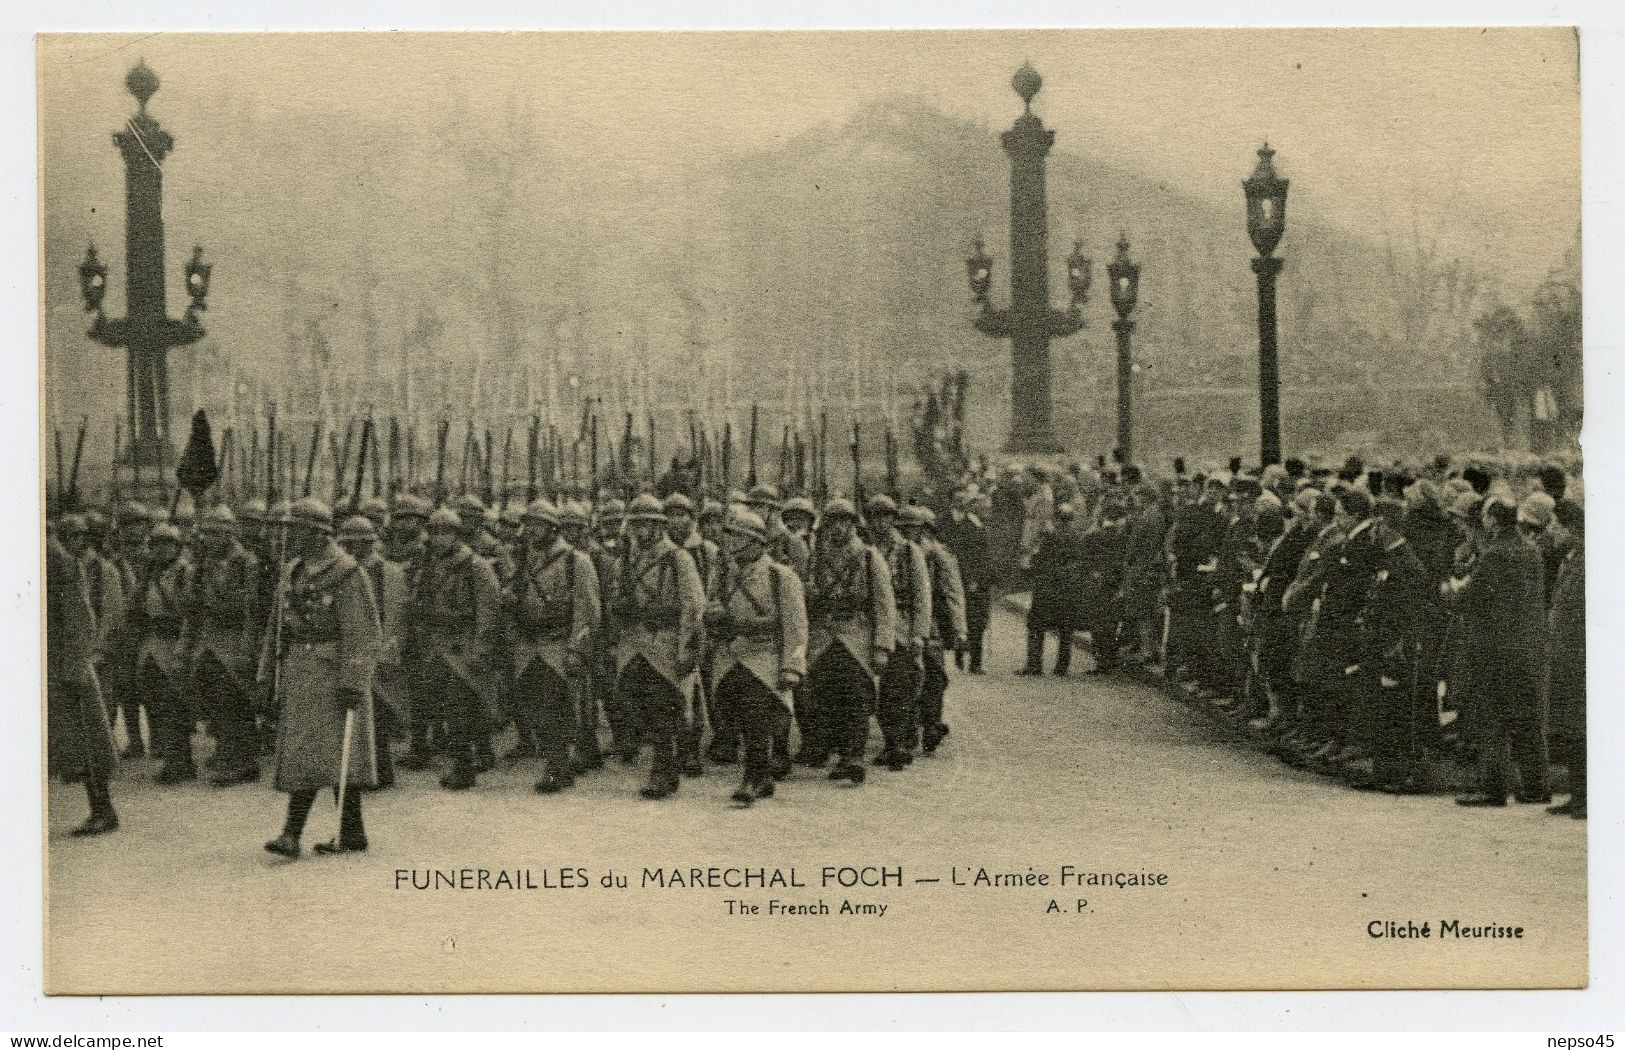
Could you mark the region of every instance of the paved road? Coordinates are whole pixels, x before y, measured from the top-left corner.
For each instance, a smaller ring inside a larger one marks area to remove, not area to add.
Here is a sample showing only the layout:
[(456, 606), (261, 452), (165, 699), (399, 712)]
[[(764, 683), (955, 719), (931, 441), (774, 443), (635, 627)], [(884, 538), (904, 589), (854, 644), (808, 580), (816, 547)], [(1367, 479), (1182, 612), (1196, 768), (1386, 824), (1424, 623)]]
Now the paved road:
[[(939, 754), (898, 775), (879, 769), (856, 791), (799, 769), (775, 799), (746, 812), (728, 807), (737, 773), (715, 769), (661, 804), (638, 799), (639, 773), (617, 767), (559, 798), (530, 792), (537, 770), (528, 766), (497, 772), (470, 793), (444, 794), (424, 772), (367, 799), (368, 855), (281, 862), (259, 848), (279, 827), (284, 799), (264, 786), (154, 788), (149, 763), (125, 767), (114, 787), (125, 828), (96, 841), (66, 838), (83, 811), (77, 787), (51, 786), (48, 987), (64, 992), (697, 990), (1212, 987), (1579, 984), (1585, 975), (1585, 825), (1526, 808), (1465, 812), (1443, 797), (1373, 797), (1283, 767), (1154, 689), (1118, 679), (1018, 679), (1020, 622), (1000, 612), (987, 676), (955, 678), (948, 697), (953, 733)], [(562, 880), (556, 869), (584, 869), (592, 889), (397, 891), (399, 869), (526, 869), (537, 886)], [(804, 886), (778, 889), (643, 888), (643, 870), (713, 866), (792, 868)], [(820, 886), (824, 867), (901, 868), (902, 886)], [(1438, 940), (1439, 920), (1524, 927), (1522, 940)], [(1084, 873), (1166, 875), (1163, 886), (1057, 884), (1064, 864)], [(1371, 939), (1367, 924), (1388, 919), (1430, 924), (1431, 940)], [(306, 843), (331, 835), (336, 814), (319, 803)], [(981, 867), (1023, 885), (965, 886)], [(830, 915), (780, 914), (772, 902), (830, 907)], [(599, 887), (609, 871), (629, 876), (628, 890)], [(728, 899), (760, 908), (758, 915), (729, 915)], [(872, 913), (841, 915), (846, 901)]]

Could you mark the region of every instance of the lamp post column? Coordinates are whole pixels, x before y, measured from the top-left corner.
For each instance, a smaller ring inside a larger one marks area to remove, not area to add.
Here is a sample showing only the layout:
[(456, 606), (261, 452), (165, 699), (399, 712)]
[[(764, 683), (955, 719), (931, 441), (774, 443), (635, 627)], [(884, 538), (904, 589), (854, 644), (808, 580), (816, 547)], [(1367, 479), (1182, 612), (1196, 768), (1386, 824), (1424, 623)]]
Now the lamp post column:
[(1134, 320), (1124, 318), (1113, 322), (1112, 326), (1117, 338), (1117, 444), (1123, 465), (1134, 463), (1132, 415), (1132, 378), (1133, 374), (1131, 342), (1131, 335), (1135, 327)]
[(1276, 284), (1284, 262), (1276, 257), (1258, 257), (1251, 262), (1257, 278), (1259, 350), (1260, 426), (1260, 461), (1262, 465), (1281, 463), (1279, 390), (1280, 384), (1277, 337)]

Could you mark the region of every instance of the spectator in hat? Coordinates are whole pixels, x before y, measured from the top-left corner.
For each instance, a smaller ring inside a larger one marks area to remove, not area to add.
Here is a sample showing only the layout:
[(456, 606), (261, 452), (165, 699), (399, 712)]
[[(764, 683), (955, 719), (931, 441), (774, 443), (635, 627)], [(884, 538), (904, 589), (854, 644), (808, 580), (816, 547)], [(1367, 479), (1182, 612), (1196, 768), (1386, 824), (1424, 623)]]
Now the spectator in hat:
[(1557, 754), (1568, 767), (1569, 800), (1548, 810), (1555, 815), (1566, 815), (1579, 819), (1586, 819), (1587, 775), (1584, 526), (1584, 513), (1576, 504), (1566, 501), (1557, 503), (1556, 516), (1569, 538), (1553, 591), (1549, 620), (1550, 656), (1549, 692), (1550, 698), (1550, 729)]

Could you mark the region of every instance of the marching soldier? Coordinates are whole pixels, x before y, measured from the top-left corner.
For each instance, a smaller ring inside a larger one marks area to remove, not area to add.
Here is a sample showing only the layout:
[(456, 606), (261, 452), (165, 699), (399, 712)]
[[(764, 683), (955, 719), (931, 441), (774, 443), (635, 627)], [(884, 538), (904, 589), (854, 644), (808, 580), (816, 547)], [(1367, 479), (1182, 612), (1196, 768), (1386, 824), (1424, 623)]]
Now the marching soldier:
[[(808, 551), (808, 560), (799, 567), (790, 565), (805, 589), (815, 538), (816, 510), (811, 500), (803, 496), (796, 496), (786, 500), (780, 517), (789, 533)], [(773, 745), (773, 771), (776, 779), (785, 779), (793, 768), (790, 753), (790, 723), (786, 723)], [(798, 727), (805, 707), (805, 680), (792, 690), (793, 721)]]
[(394, 786), (395, 774), (390, 742), (404, 724), (404, 697), (409, 686), (402, 668), (401, 631), (408, 590), (406, 569), (385, 557), (378, 549), (378, 533), (372, 517), (358, 514), (345, 521), (338, 534), (339, 544), (367, 575), (374, 599), (380, 627), (380, 647), (373, 687), (377, 757), (377, 788), (384, 789)]
[(559, 508), (559, 532), (570, 546), (586, 556), (594, 577), (594, 593), (599, 599), (599, 616), (584, 645), (582, 669), (576, 679), (577, 737), (572, 771), (576, 775), (603, 768), (603, 754), (599, 738), (600, 712), (605, 687), (600, 680), (602, 676), (600, 667), (603, 629), (601, 551), (591, 532), (589, 510), (584, 503), (566, 500)]
[(745, 761), (742, 782), (731, 798), (745, 807), (776, 792), (771, 750), (790, 722), (790, 692), (799, 685), (806, 672), (807, 624), (803, 592), (798, 576), (768, 555), (766, 525), (751, 511), (736, 511), (727, 521), (729, 555), (706, 613), (707, 634), (713, 639), (712, 694), (732, 725), (738, 726), (744, 742)]
[(538, 793), (555, 793), (573, 785), (576, 772), (570, 761), (570, 747), (581, 739), (577, 708), (578, 696), (585, 688), (582, 678), (600, 616), (597, 576), (590, 556), (566, 543), (559, 532), (559, 512), (548, 500), (538, 498), (525, 510), (523, 520), (524, 554), (510, 588), (505, 594), (513, 635), (513, 697), (519, 729), (534, 735), (544, 762), (543, 777), (534, 785)]
[(150, 519), (144, 506), (131, 500), (120, 508), (111, 537), (112, 559), (121, 577), (123, 596), (118, 622), (105, 633), (107, 652), (105, 663), (104, 696), (123, 719), (127, 741), (120, 757), (129, 760), (147, 756), (147, 743), (143, 732), (141, 714), (144, 704), (136, 673), (136, 660), (140, 643), (137, 611), (133, 608), (138, 578), (145, 575), (147, 534), (150, 530)]
[(897, 645), (897, 606), (886, 558), (859, 538), (857, 512), (850, 501), (836, 498), (824, 505), (815, 557), (810, 568), (807, 599), (809, 626), (808, 675), (805, 685), (808, 717), (802, 719), (802, 747), (796, 761), (817, 768), (824, 766), (833, 752), (839, 758), (828, 778), (862, 785), (866, 774), (862, 761), (876, 701), (876, 677), (883, 672)]
[(705, 595), (694, 560), (665, 534), (665, 515), (658, 500), (646, 492), (627, 507), (631, 533), (629, 547), (617, 563), (613, 594), (619, 628), (619, 644), (616, 648), (616, 695), (619, 705), (636, 718), (642, 740), (653, 748), (653, 761), (642, 798), (664, 798), (679, 789), (679, 749), (687, 727), (687, 697), (691, 697), (704, 627)]
[(600, 502), (596, 527), (597, 540), (592, 551), (603, 609), (599, 630), (593, 640), (591, 679), (598, 706), (603, 710), (611, 732), (611, 749), (625, 765), (635, 763), (641, 744), (636, 712), (623, 706), (616, 685), (618, 677), (617, 662), (621, 625), (612, 605), (612, 597), (621, 560), (625, 555), (624, 520), (626, 508), (623, 501), (612, 497)]
[(686, 700), (692, 693), (702, 635), (705, 593), (692, 558), (663, 532), (664, 516), (660, 502), (653, 495), (641, 494), (629, 506), (632, 537), (631, 549), (619, 560), (614, 591), (620, 636), (616, 654), (617, 696), (625, 709), (636, 713), (643, 740), (654, 748), (649, 782), (641, 791), (647, 799), (663, 799), (679, 789), (679, 741), (685, 729)]
[(228, 507), (220, 506), (205, 513), (200, 527), (199, 560), (190, 578), (183, 648), (191, 653), (191, 678), (204, 715), (217, 737), (211, 782), (219, 788), (259, 780), (259, 744), (251, 673), (261, 637), (255, 616), (262, 610), (256, 600), (259, 570), (256, 559), (238, 542), (236, 517)]
[(172, 784), (197, 778), (190, 742), (196, 719), (185, 699), (186, 663), (181, 646), (191, 566), (182, 558), (182, 534), (171, 524), (156, 525), (148, 539), (148, 556), (141, 578), (137, 581), (131, 608), (133, 626), (136, 634), (135, 683), (152, 721), (154, 749), (164, 761), (154, 780), (158, 784)]
[(67, 514), (57, 522), (56, 534), (63, 545), (79, 562), (96, 627), (96, 634), (92, 660), (99, 676), (111, 653), (111, 647), (122, 623), (125, 600), (125, 578), (119, 567), (105, 555), (96, 542), (99, 530), (105, 542), (105, 529), (98, 530), (92, 523), (100, 514)]
[(932, 630), (930, 574), (923, 551), (897, 531), (898, 508), (888, 495), (878, 494), (869, 498), (866, 505), (870, 542), (887, 561), (896, 605), (896, 649), (880, 677), (878, 718), (885, 745), (874, 761), (897, 772), (912, 762), (919, 722), (919, 704), (924, 652)]
[(920, 690), (919, 720), (924, 754), (934, 754), (942, 739), (948, 735), (949, 727), (942, 717), (947, 684), (945, 648), (961, 654), (966, 646), (967, 632), (964, 588), (956, 558), (936, 536), (937, 519), (933, 511), (924, 506), (910, 506), (901, 513), (904, 536), (923, 551), (928, 569), (931, 601), (931, 628), (923, 654), (923, 675)]
[[(672, 543), (686, 551), (694, 561), (707, 601), (715, 592), (716, 582), (725, 558), (719, 545), (703, 535), (696, 527), (693, 501), (682, 492), (673, 492), (663, 500), (667, 536)], [(711, 679), (708, 673), (709, 640), (701, 637), (701, 672), (696, 678), (694, 695), (690, 697), (688, 725), (682, 743), (682, 770), (684, 775), (697, 776), (703, 773), (700, 755), (700, 746), (710, 711), (709, 690)], [(733, 762), (732, 755), (715, 745), (718, 724), (713, 717), (711, 721), (714, 751), (727, 755), (722, 761)]]
[(770, 555), (781, 564), (790, 567), (800, 577), (804, 577), (810, 558), (810, 551), (806, 543), (786, 526), (780, 516), (779, 491), (773, 485), (761, 484), (752, 488), (745, 499), (746, 506), (764, 520)]
[(499, 590), (494, 569), (471, 551), (464, 539), (464, 526), (455, 513), (445, 507), (433, 511), (428, 520), (428, 548), (407, 613), (413, 636), (411, 653), (418, 666), (410, 670), (417, 684), (414, 699), (431, 708), (425, 714), (447, 721), (452, 765), (439, 781), (446, 790), (463, 790), (475, 787), (482, 742), (489, 748), (489, 721), (494, 699), (493, 683)]
[(333, 541), (331, 509), (321, 501), (307, 496), (291, 505), (286, 528), (287, 558), (261, 661), (261, 680), (269, 685), (281, 708), (275, 757), (275, 788), (290, 795), (282, 834), (264, 844), (267, 851), (292, 859), (300, 856), (300, 837), (319, 790), (333, 788), (341, 803), (339, 835), (314, 849), (323, 854), (365, 851), (369, 847), (362, 816), (361, 789), (377, 785), (373, 682), (381, 642), (377, 612), (366, 572)]
[(402, 705), (410, 750), (394, 764), (406, 769), (423, 769), (432, 764), (432, 754), (444, 744), (444, 726), (439, 699), (425, 694), (423, 686), (413, 670), (411, 656), (414, 633), (410, 613), (427, 550), (426, 527), (432, 508), (427, 499), (403, 491), (394, 497), (384, 545), (384, 558), (401, 569), (403, 580), (403, 605), (393, 666), (388, 662), (387, 641), (385, 658), (381, 663), (381, 677), (399, 683), (395, 697)]

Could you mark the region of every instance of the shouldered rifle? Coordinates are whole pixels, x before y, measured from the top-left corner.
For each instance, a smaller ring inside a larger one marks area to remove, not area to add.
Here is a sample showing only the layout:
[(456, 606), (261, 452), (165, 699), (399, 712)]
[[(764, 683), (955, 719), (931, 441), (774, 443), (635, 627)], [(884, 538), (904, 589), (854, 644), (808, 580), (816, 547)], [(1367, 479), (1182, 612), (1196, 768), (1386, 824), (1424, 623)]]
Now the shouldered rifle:
[(445, 459), (449, 435), (449, 420), (443, 418), (440, 422), (437, 434), (437, 458), (435, 480), (435, 501), (437, 506), (443, 503), (447, 494), (444, 476), (445, 470)]
[(751, 408), (749, 439), (748, 475), (745, 482), (747, 490), (755, 487), (758, 483), (757, 472), (757, 451), (759, 406), (753, 401)]

